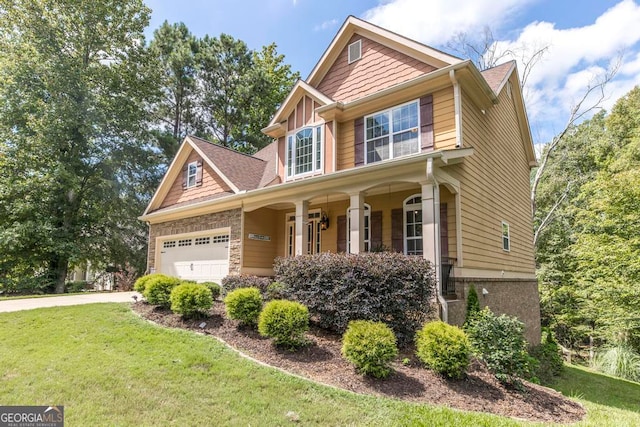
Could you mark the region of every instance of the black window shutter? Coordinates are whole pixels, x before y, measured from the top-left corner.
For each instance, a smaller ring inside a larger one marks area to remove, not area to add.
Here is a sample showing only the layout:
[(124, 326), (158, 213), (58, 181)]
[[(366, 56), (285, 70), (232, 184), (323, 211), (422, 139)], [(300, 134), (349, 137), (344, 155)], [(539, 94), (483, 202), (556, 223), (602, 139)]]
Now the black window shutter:
[(364, 164), (364, 156), (365, 152), (364, 147), (364, 119), (365, 118), (361, 117), (354, 120), (354, 148), (355, 166), (360, 166)]
[(382, 211), (375, 211), (371, 212), (370, 219), (370, 250), (380, 248), (382, 245)]
[(196, 180), (196, 186), (201, 186), (203, 181), (203, 161), (198, 159), (197, 163)]
[(339, 253), (347, 251), (347, 247), (346, 234), (347, 233), (346, 226), (347, 224), (346, 215), (342, 215), (337, 217), (337, 252)]
[(391, 213), (392, 213), (392, 247), (393, 251), (403, 253), (404, 251), (404, 245), (403, 220), (404, 210), (401, 208), (397, 209), (393, 209)]
[(448, 238), (448, 228), (447, 207), (447, 203), (440, 203), (440, 227), (441, 249), (441, 255), (444, 259), (449, 257)]
[(185, 189), (187, 188), (188, 172), (188, 166), (185, 166), (183, 169), (183, 177), (182, 188)]
[(432, 150), (434, 145), (433, 118), (433, 95), (428, 95), (420, 98), (420, 119), (421, 147), (422, 151)]

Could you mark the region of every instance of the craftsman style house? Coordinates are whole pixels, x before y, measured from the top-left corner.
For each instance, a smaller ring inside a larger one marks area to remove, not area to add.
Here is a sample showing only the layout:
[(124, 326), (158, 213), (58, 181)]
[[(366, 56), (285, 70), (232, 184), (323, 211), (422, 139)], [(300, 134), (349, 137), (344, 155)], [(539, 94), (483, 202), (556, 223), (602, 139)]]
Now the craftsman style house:
[(443, 320), (459, 324), (464, 320), (465, 298), (471, 283), (479, 291), (481, 305), (489, 305), (495, 312), (515, 315), (525, 322), (529, 342), (539, 342), (539, 303), (535, 273), (529, 193), (529, 174), (536, 161), (515, 63), (511, 62), (480, 72), (470, 61), (457, 58), (349, 16), (305, 82), (299, 80), (263, 132), (275, 141), (251, 157), (191, 136), (186, 138), (141, 219), (149, 223), (149, 269), (190, 279), (218, 281), (228, 274), (272, 275), (274, 258), (327, 251), (355, 253), (376, 250), (394, 250), (432, 260), (439, 281), (438, 296)]

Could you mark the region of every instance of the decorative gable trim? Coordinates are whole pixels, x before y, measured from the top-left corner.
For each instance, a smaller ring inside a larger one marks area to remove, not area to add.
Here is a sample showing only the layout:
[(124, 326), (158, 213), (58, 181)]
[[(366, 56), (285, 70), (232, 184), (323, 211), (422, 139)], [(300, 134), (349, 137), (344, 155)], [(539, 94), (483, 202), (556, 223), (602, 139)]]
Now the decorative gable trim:
[(279, 132), (286, 131), (282, 125), (282, 122), (285, 121), (296, 106), (299, 99), (306, 94), (310, 97), (315, 100), (322, 106), (333, 103), (333, 100), (322, 93), (302, 80), (298, 80), (287, 97), (276, 112), (268, 126), (262, 129), (262, 132), (275, 138), (282, 136)]
[(461, 59), (450, 55), (365, 21), (359, 19), (353, 16), (349, 16), (344, 23), (306, 80), (310, 85), (316, 87), (322, 80), (340, 53), (354, 34), (359, 34), (374, 41), (438, 68), (445, 67), (462, 61)]

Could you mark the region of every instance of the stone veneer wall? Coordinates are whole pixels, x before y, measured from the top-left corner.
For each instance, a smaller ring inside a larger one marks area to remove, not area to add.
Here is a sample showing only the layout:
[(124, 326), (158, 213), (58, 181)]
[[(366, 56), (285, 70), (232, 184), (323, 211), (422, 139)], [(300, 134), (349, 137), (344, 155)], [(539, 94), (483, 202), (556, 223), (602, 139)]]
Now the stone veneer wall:
[[(537, 280), (525, 279), (518, 279), (456, 278), (456, 294), (462, 298), (449, 302), (449, 323), (460, 326), (464, 323), (466, 312), (466, 301), (469, 288), (473, 284), (477, 292), (481, 308), (488, 306), (496, 315), (505, 314), (516, 317), (525, 324), (525, 337), (530, 345), (536, 345), (540, 343), (541, 336), (540, 313), (540, 304)], [(487, 290), (487, 295), (483, 295), (483, 289)]]
[(149, 236), (148, 260), (147, 267), (149, 272), (155, 265), (156, 237), (169, 236), (179, 234), (203, 231), (214, 229), (230, 227), (229, 254), (229, 274), (239, 274), (241, 266), (241, 232), (242, 210), (239, 208), (222, 212), (207, 214), (195, 217), (187, 218), (150, 225)]

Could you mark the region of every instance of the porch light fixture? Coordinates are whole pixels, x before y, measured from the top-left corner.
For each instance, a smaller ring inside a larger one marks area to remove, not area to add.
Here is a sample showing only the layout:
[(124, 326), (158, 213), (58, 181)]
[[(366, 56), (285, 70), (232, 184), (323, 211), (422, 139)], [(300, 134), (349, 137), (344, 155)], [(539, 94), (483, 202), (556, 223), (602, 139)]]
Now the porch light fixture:
[(326, 213), (324, 212), (322, 212), (322, 214), (321, 218), (319, 222), (322, 231), (323, 230), (327, 230), (329, 227), (329, 219)]

